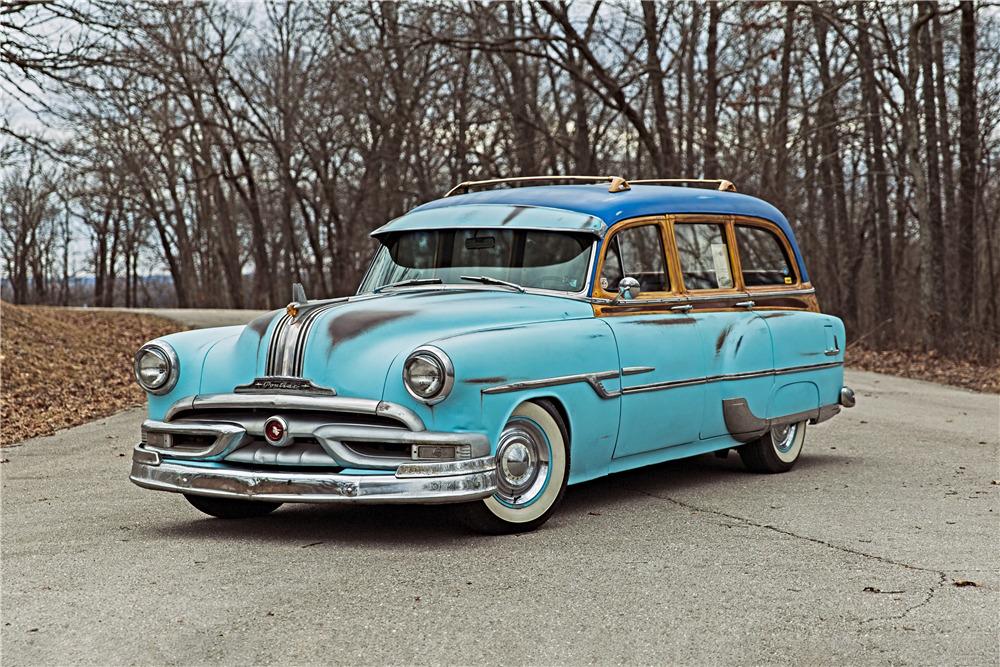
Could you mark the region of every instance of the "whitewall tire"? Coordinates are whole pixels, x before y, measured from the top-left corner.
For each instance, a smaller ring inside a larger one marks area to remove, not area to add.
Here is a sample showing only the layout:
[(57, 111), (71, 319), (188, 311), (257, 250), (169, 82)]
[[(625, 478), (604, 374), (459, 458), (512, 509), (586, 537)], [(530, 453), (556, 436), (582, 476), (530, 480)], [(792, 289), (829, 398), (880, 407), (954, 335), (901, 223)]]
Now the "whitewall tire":
[(502, 431), (497, 444), (497, 491), (493, 496), (465, 507), (467, 522), (476, 530), (492, 534), (501, 534), (530, 531), (542, 525), (554, 512), (564, 496), (570, 467), (570, 451), (566, 426), (558, 411), (548, 402), (524, 402), (515, 409)]
[(772, 426), (761, 438), (737, 448), (744, 465), (751, 471), (761, 473), (775, 473), (786, 472), (792, 468), (800, 456), (804, 442), (807, 422), (802, 421), (797, 423)]

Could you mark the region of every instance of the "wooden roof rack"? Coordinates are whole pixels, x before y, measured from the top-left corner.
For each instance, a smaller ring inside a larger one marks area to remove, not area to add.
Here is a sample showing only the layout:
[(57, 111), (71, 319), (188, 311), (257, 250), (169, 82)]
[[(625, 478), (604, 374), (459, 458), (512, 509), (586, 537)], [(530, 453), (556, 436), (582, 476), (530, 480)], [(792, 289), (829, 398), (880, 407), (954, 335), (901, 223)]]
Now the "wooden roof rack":
[(718, 191), (737, 192), (736, 186), (730, 181), (723, 179), (641, 179), (629, 181), (630, 184), (637, 185), (657, 185), (691, 187), (714, 186)]
[(503, 178), (461, 182), (446, 193), (445, 197), (471, 192), (475, 189), (484, 189), (497, 185), (506, 184), (521, 185), (565, 182), (574, 183), (592, 183), (609, 182), (608, 192), (614, 193), (630, 190), (629, 184), (625, 179), (619, 176), (603, 176), (555, 175), (553, 176), (534, 176)]

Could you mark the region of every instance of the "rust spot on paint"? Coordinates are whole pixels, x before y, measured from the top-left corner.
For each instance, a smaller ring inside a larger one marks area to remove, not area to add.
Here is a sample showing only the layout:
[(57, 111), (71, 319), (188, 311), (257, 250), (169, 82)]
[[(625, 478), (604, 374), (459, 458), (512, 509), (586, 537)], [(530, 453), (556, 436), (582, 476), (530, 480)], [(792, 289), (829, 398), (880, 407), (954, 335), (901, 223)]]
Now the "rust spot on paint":
[(721, 352), (727, 338), (732, 331), (735, 323), (729, 323), (720, 333), (716, 340), (715, 347), (715, 351), (717, 355)]
[(490, 377), (472, 378), (465, 380), (465, 383), (472, 384), (498, 384), (506, 382), (507, 378), (500, 376), (493, 376), (495, 377)]
[(413, 315), (419, 311), (402, 309), (400, 310), (362, 310), (345, 312), (334, 316), (328, 326), (328, 334), (333, 345), (352, 339), (386, 323)]
[(762, 318), (767, 319), (778, 318), (787, 316), (791, 314), (791, 313), (783, 311), (777, 311), (775, 312), (770, 312), (762, 314), (761, 315)]
[(264, 335), (269, 325), (275, 316), (281, 310), (275, 310), (267, 313), (254, 319), (248, 323), (247, 328), (256, 333), (260, 338)]

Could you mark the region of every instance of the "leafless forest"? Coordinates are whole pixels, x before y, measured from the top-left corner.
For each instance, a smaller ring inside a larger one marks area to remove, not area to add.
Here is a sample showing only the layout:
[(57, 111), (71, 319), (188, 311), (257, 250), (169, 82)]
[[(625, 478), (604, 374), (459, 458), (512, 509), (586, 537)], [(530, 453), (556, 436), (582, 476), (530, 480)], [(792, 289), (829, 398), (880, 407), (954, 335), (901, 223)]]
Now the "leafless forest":
[(4, 95), (0, 180), (5, 297), (19, 303), (273, 307), (288, 302), (292, 280), (304, 282), (311, 297), (352, 293), (371, 252), (370, 230), (467, 178), (543, 174), (616, 174), (628, 177), (722, 177), (782, 208), (795, 228), (824, 309), (844, 317), (852, 334), (880, 347), (918, 345), (946, 353), (994, 356), (999, 340), (1000, 214), (1000, 34), (997, 9), (981, 3), (787, 3), (581, 2), (389, 4), (365, 3), (215, 3), (94, 2), (9, 2), (0, 7), (0, 84)]

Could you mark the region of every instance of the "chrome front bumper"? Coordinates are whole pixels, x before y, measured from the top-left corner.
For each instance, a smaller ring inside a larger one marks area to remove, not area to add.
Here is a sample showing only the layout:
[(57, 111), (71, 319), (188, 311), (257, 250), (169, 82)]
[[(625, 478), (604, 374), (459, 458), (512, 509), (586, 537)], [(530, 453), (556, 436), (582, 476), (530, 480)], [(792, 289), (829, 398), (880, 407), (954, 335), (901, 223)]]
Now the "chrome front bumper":
[[(496, 489), (495, 461), (486, 434), (470, 432), (429, 432), (418, 415), (398, 404), (364, 399), (272, 394), (212, 394), (184, 398), (169, 408), (163, 420), (146, 420), (142, 427), (142, 442), (134, 448), (131, 481), (142, 487), (188, 494), (285, 502), (418, 503), (450, 503), (476, 500), (492, 495)], [(279, 446), (262, 439), (267, 415), (283, 417), (290, 441)], [(375, 452), (364, 448), (370, 443), (376, 446)]]
[(496, 489), (495, 459), (491, 456), (459, 461), (401, 464), (393, 474), (352, 474), (312, 472), (305, 468), (300, 472), (267, 472), (228, 467), (221, 463), (203, 465), (161, 458), (157, 452), (145, 449), (140, 445), (134, 449), (130, 480), (141, 487), (187, 494), (278, 502), (402, 503), (435, 504), (474, 501), (492, 495)]

